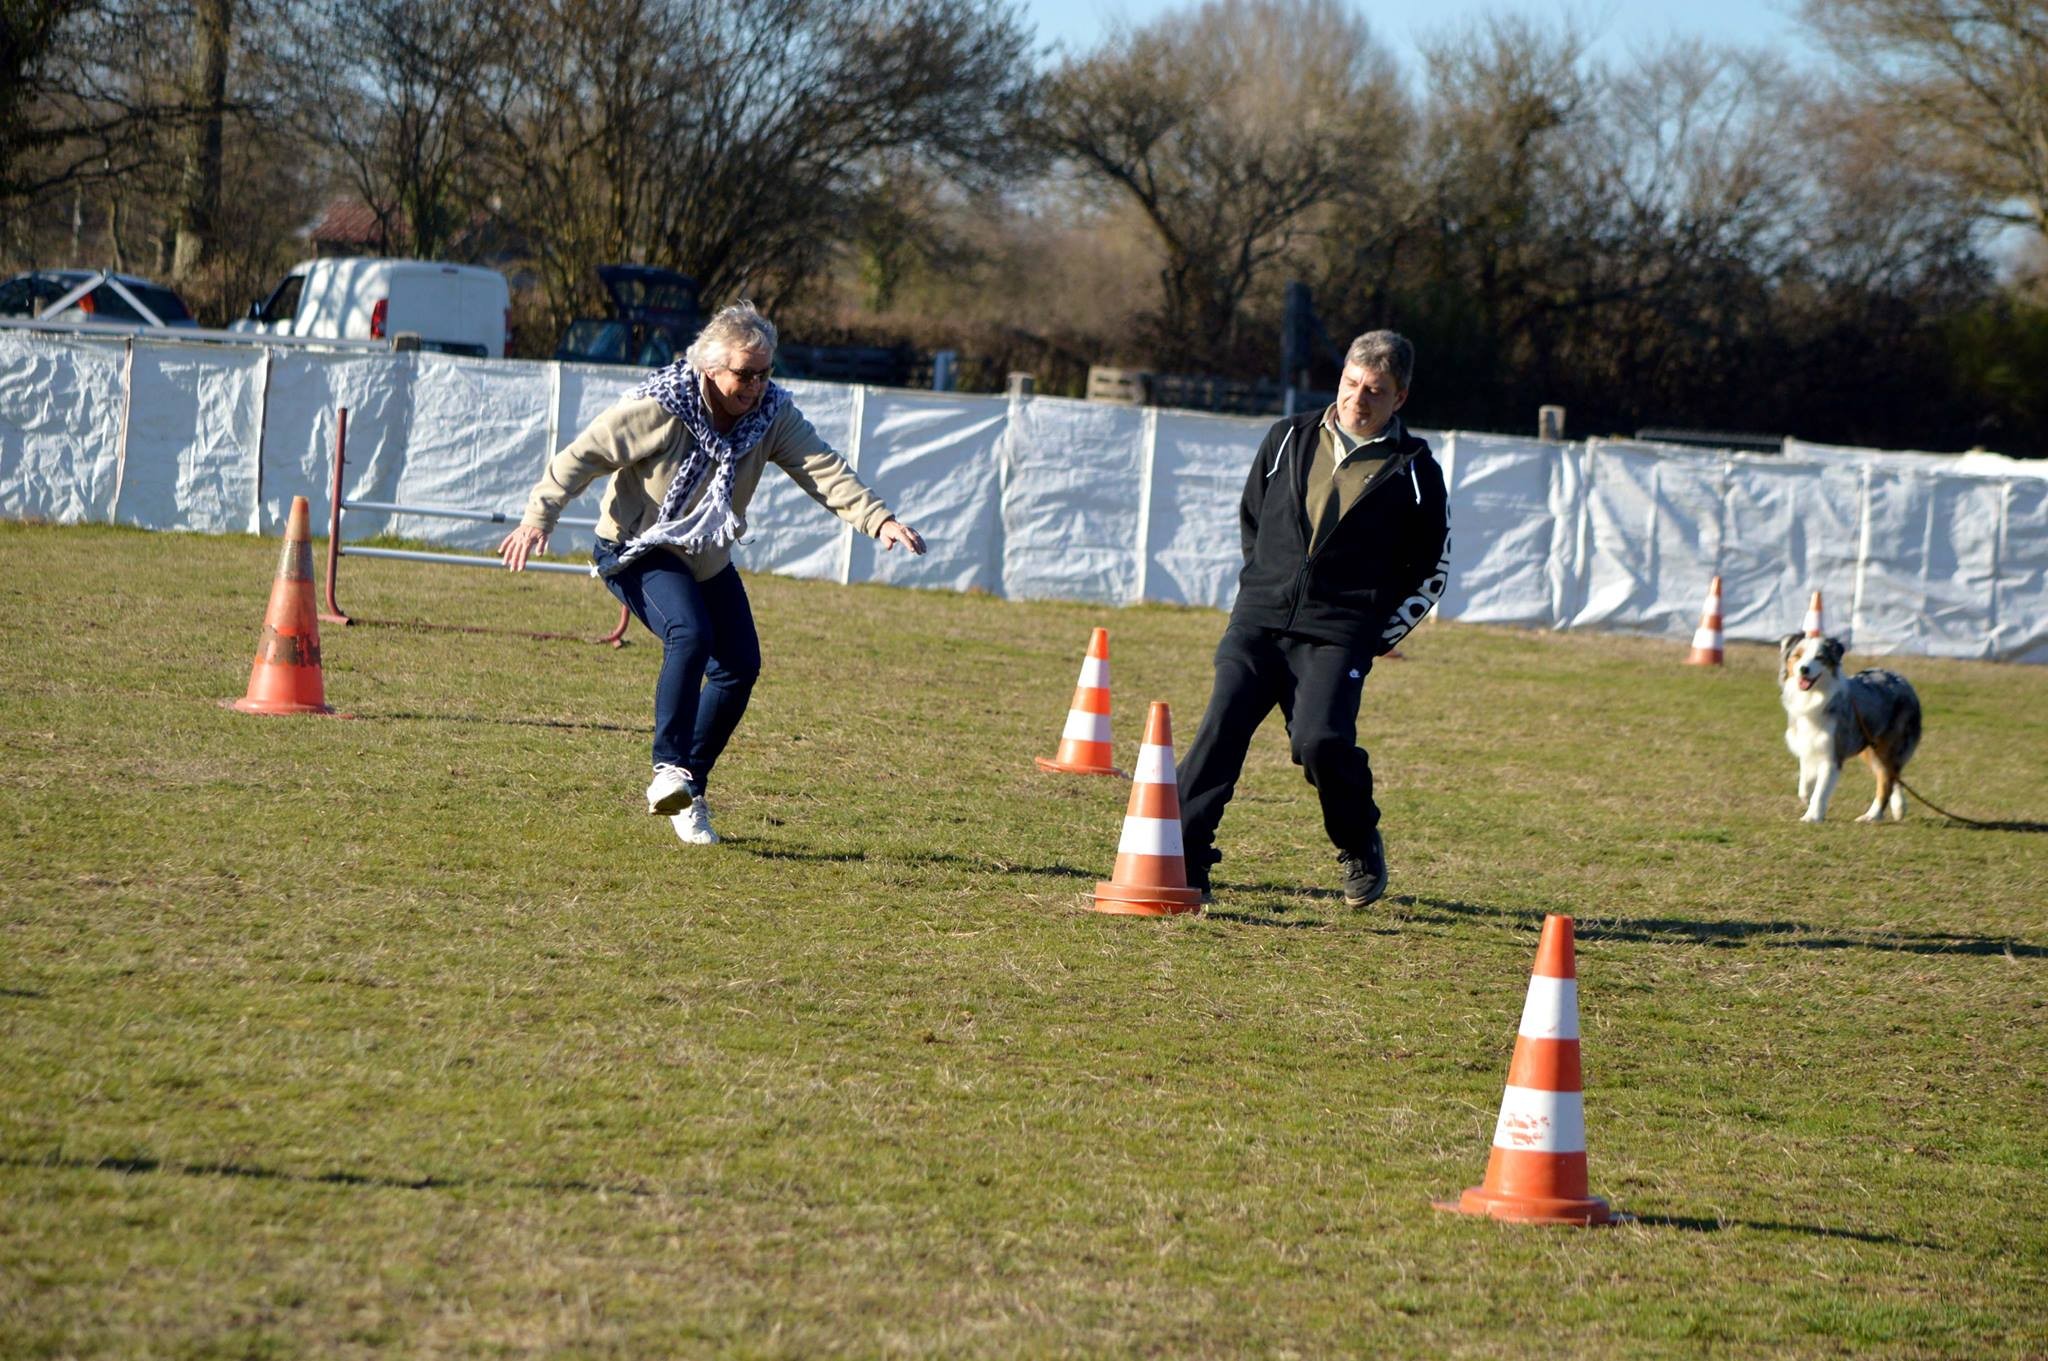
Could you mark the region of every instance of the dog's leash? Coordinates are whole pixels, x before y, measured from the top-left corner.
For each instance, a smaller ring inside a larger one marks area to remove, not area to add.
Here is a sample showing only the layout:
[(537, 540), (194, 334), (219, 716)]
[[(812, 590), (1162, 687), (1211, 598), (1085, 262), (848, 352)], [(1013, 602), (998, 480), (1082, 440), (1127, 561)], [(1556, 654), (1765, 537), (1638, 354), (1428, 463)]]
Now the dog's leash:
[[(1894, 774), (1894, 783), (1934, 812), (1954, 821), (1968, 825), (1997, 830), (2001, 824), (1973, 819), (1952, 813), (1932, 801), (1904, 781), (1901, 775)], [(1875, 739), (1852, 700), (1849, 706), (1868, 749), (1875, 751), (1877, 745)]]

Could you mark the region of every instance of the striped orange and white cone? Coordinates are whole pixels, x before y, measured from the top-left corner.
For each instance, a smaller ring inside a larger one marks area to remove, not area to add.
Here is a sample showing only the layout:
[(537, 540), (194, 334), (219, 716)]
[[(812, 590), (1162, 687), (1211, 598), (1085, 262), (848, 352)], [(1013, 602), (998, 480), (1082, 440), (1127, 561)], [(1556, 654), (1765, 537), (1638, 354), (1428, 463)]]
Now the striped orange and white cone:
[(265, 715), (331, 714), (335, 711), (326, 703), (314, 594), (308, 499), (297, 495), (292, 502), (284, 541), (245, 696), (229, 706), (240, 712)]
[(1803, 621), (1802, 629), (1806, 637), (1824, 637), (1822, 592), (1817, 588), (1812, 594), (1811, 601)]
[(1055, 757), (1034, 757), (1041, 771), (1125, 777), (1125, 772), (1114, 765), (1110, 726), (1109, 632), (1100, 626), (1093, 631)]
[(1588, 1226), (1609, 1223), (1613, 1216), (1605, 1200), (1588, 1194), (1573, 925), (1570, 916), (1548, 915), (1544, 921), (1483, 1184), (1464, 1191), (1458, 1202), (1433, 1202), (1438, 1209), (1514, 1221)]
[(1169, 709), (1165, 702), (1153, 701), (1149, 707), (1146, 728), (1138, 759), (1111, 881), (1097, 882), (1092, 906), (1095, 911), (1127, 915), (1162, 916), (1188, 913), (1200, 907), (1201, 891), (1187, 886)]
[(1694, 637), (1691, 651), (1685, 660), (1686, 665), (1723, 665), (1725, 643), (1723, 631), (1722, 598), (1722, 581), (1718, 574), (1711, 581), (1701, 620)]

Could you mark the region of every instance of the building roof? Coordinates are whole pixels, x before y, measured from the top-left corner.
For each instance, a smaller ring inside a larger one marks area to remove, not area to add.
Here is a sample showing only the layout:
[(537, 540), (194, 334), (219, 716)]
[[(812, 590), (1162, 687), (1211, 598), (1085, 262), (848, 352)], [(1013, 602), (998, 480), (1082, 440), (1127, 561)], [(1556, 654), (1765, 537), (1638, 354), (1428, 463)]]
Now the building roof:
[(377, 212), (369, 203), (351, 195), (333, 198), (327, 204), (321, 217), (308, 234), (314, 242), (354, 246), (374, 246), (381, 252), (389, 248), (392, 238), (403, 234), (402, 222), (392, 222), (393, 230), (388, 231), (379, 224)]

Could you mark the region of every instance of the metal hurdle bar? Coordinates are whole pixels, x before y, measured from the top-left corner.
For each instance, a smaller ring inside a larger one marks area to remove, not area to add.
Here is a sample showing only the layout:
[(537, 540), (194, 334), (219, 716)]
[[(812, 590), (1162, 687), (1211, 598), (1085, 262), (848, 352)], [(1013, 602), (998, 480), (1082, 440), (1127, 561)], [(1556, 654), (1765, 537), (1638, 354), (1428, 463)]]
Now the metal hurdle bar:
[[(503, 524), (517, 523), (517, 518), (501, 512), (470, 511), (363, 500), (345, 500), (343, 493), (347, 422), (347, 407), (337, 408), (337, 429), (331, 489), (326, 562), (325, 608), (318, 617), (323, 621), (348, 626), (355, 622), (336, 602), (336, 584), (340, 557), (344, 555), (470, 567), (503, 568), (503, 561), (496, 557), (343, 546), (340, 534), (342, 512), (347, 509)], [(612, 633), (594, 641), (621, 648), (632, 617), (629, 610), (621, 604), (618, 623)], [(529, 561), (525, 569), (588, 576), (592, 569), (569, 564)], [(568, 518), (558, 521), (558, 527), (595, 528), (597, 520)], [(526, 632), (525, 637), (578, 639), (585, 635), (537, 632)], [(468, 632), (498, 632), (462, 625), (436, 625), (428, 626)]]

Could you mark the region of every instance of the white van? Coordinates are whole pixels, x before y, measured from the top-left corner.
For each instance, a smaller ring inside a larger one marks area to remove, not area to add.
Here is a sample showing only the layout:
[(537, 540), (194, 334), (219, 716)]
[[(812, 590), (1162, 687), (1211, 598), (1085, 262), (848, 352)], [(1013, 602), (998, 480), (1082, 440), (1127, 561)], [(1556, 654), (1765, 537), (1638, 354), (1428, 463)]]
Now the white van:
[(235, 331), (332, 339), (387, 340), (407, 331), (419, 335), (422, 349), (482, 357), (503, 357), (510, 329), (509, 290), (505, 276), (489, 268), (404, 259), (335, 257), (311, 260), (295, 266), (265, 300), (252, 303), (247, 317), (233, 324)]

